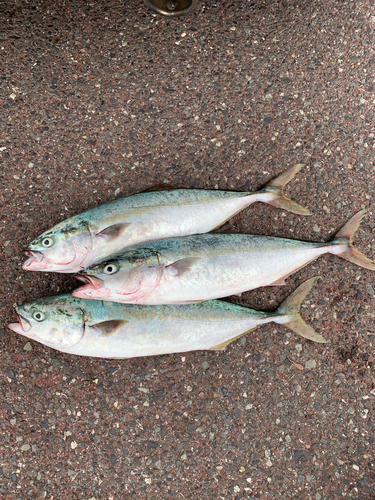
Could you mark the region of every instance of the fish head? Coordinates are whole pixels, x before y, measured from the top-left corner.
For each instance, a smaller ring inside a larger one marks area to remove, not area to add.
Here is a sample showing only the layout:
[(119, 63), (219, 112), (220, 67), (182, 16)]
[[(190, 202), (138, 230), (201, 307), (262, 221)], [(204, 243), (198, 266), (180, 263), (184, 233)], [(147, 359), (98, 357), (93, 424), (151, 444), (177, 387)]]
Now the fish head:
[(22, 266), (24, 270), (39, 271), (68, 272), (76, 272), (85, 267), (83, 263), (92, 249), (93, 245), (93, 240), (91, 231), (87, 223), (83, 221), (77, 221), (73, 218), (59, 224), (50, 230), (44, 233), (34, 240), (28, 247), (26, 254), (29, 258), (24, 262)]
[(83, 311), (75, 299), (69, 294), (60, 295), (42, 298), (15, 308), (18, 318), (18, 322), (10, 324), (9, 328), (13, 331), (50, 347), (62, 350), (67, 349), (79, 343), (83, 337), (85, 326), (85, 316)]
[(128, 299), (132, 301), (145, 296), (150, 290), (154, 288), (160, 279), (160, 265), (144, 257), (132, 258), (127, 258), (122, 255), (105, 261), (90, 267), (75, 275), (75, 277), (86, 284), (73, 291), (72, 296), (77, 297), (95, 299), (103, 299), (114, 300), (119, 297), (124, 303)]

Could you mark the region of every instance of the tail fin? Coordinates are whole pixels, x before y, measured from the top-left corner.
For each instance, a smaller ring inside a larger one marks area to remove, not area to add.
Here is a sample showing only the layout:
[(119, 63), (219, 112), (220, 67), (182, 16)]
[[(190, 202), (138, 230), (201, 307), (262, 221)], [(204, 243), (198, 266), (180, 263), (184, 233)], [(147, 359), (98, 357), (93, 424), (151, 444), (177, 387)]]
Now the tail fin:
[(311, 215), (311, 212), (306, 208), (300, 205), (284, 195), (283, 190), (287, 183), (289, 183), (305, 164), (296, 164), (283, 172), (269, 182), (265, 185), (264, 190), (275, 195), (275, 199), (267, 202), (269, 204), (281, 209), (284, 209), (293, 213), (301, 215)]
[[(299, 313), (301, 304), (320, 277), (316, 277), (309, 279), (303, 283), (283, 302), (274, 313), (280, 315), (280, 321), (276, 320), (274, 321), (284, 325), (294, 332), (303, 337), (318, 343), (327, 343), (327, 341), (302, 319)], [(287, 316), (291, 319), (288, 321), (282, 321)]]
[(341, 257), (366, 269), (375, 270), (375, 261), (373, 261), (368, 258), (353, 246), (352, 242), (353, 238), (368, 210), (364, 209), (354, 215), (330, 241), (331, 244), (336, 244), (343, 249), (336, 252), (334, 250), (330, 253), (336, 253)]

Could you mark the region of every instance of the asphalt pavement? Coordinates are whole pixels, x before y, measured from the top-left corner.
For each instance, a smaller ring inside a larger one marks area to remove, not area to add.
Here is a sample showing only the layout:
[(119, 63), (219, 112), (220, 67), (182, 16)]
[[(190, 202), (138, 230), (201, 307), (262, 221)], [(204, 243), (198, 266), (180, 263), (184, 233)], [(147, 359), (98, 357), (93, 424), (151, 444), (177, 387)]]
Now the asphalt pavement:
[(72, 290), (79, 283), (69, 275), (22, 271), (23, 251), (34, 238), (63, 219), (106, 202), (161, 184), (187, 188), (255, 190), (292, 163), (307, 163), (287, 188), (288, 195), (313, 211), (310, 217), (298, 216), (258, 202), (229, 221), (233, 231), (325, 242), (356, 212), (368, 206), (368, 214), (355, 237), (355, 245), (371, 258), (375, 256), (374, 168), (375, 164), (375, 6), (371, 0), (199, 1), (197, 9), (187, 17), (168, 19), (155, 14), (140, 0), (65, 1), (7, 0), (0, 3), (0, 240), (1, 263), (0, 300), (0, 469), (0, 497), (5, 499), (106, 500), (133, 499), (279, 499), (327, 500), (347, 498), (365, 500), (375, 499), (374, 414), (375, 390), (375, 274), (332, 255), (325, 255), (289, 277), (286, 286), (259, 289), (229, 300), (271, 311), (305, 279), (318, 275), (322, 277), (305, 302), (301, 315), (331, 343), (316, 345), (275, 324), (267, 325), (234, 342), (223, 352), (199, 352), (124, 360), (101, 360), (63, 354), (11, 332), (6, 326), (17, 318), (12, 307), (45, 295)]

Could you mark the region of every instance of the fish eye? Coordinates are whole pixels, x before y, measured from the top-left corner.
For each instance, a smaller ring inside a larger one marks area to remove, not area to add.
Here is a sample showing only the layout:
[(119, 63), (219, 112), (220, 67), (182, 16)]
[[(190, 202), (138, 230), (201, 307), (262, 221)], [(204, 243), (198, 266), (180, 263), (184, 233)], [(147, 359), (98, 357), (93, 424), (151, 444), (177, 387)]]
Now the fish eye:
[(33, 314), (33, 318), (37, 321), (39, 321), (39, 322), (44, 320), (45, 318), (45, 314), (43, 312), (39, 311), (35, 311)]
[(42, 245), (47, 248), (52, 246), (53, 242), (52, 238), (48, 237), (42, 240)]
[(117, 268), (116, 264), (107, 264), (104, 268), (104, 273), (110, 275), (116, 273), (118, 270), (118, 266)]

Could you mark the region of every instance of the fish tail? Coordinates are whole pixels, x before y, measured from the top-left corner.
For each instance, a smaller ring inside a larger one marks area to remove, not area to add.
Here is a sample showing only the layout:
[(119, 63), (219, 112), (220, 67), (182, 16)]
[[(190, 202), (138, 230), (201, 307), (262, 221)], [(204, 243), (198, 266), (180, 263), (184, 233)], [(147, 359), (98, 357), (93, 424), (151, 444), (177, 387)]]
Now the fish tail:
[(338, 255), (344, 259), (356, 264), (366, 269), (375, 270), (375, 262), (367, 257), (357, 249), (354, 246), (352, 242), (353, 238), (368, 210), (364, 209), (355, 214), (336, 234), (329, 242), (330, 243), (337, 246), (335, 247), (329, 252)]
[(302, 319), (299, 313), (301, 304), (320, 277), (313, 277), (303, 283), (290, 295), (284, 301), (275, 312), (278, 316), (274, 321), (283, 325), (299, 335), (312, 341), (320, 343), (327, 343), (327, 341)]
[(284, 195), (283, 190), (288, 182), (289, 183), (305, 164), (296, 164), (284, 171), (266, 184), (264, 188), (264, 191), (275, 196), (272, 199), (266, 202), (280, 209), (283, 209), (299, 215), (311, 215), (311, 212), (306, 208), (300, 205)]

